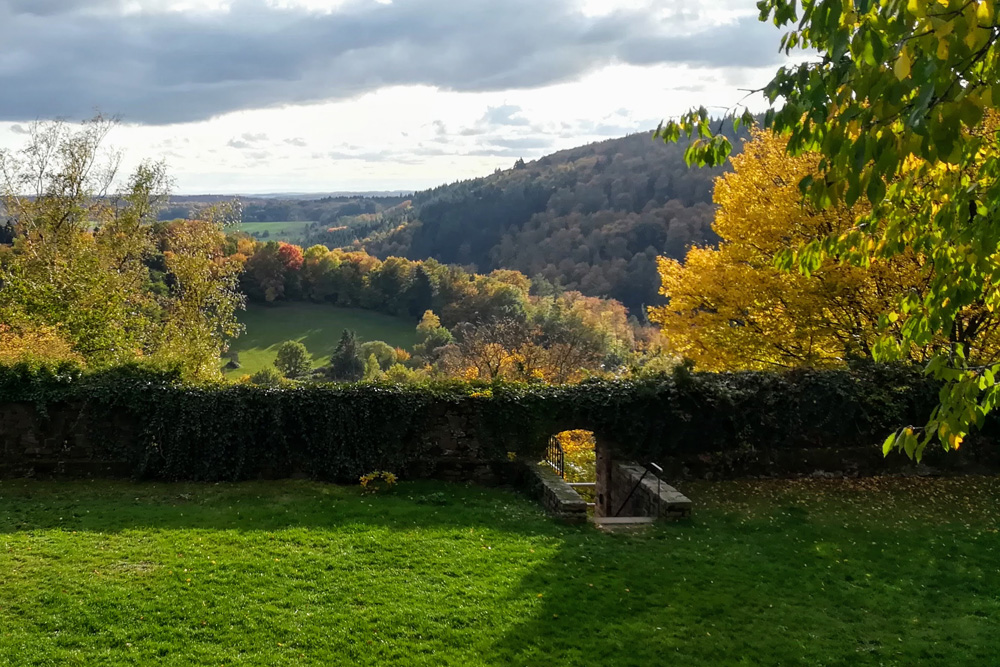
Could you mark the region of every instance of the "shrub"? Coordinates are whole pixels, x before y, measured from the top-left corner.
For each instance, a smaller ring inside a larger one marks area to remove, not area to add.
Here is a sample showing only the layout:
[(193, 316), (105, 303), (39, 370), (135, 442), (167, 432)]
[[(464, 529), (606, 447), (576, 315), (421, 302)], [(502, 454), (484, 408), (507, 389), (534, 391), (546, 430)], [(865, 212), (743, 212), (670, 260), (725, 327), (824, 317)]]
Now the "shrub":
[(267, 387), (278, 387), (282, 385), (284, 377), (278, 371), (272, 368), (265, 368), (250, 376), (249, 380), (250, 384)]
[(364, 493), (372, 494), (389, 490), (397, 484), (397, 478), (393, 473), (386, 471), (377, 471), (366, 474), (360, 477), (360, 484)]
[(368, 360), (370, 356), (374, 355), (381, 370), (385, 370), (389, 368), (397, 362), (397, 350), (383, 341), (370, 341), (360, 345), (360, 355), (363, 359)]

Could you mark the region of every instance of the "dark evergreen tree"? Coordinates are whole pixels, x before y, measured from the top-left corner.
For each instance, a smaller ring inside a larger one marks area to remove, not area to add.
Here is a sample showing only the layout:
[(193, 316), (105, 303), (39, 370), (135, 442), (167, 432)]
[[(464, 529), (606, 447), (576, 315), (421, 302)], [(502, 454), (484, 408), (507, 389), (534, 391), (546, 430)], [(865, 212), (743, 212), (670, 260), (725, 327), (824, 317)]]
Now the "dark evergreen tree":
[(414, 275), (414, 279), (407, 291), (406, 299), (408, 314), (414, 317), (419, 317), (426, 311), (432, 309), (433, 303), (433, 286), (426, 270), (420, 265)]
[(327, 370), (327, 375), (333, 380), (338, 381), (353, 382), (361, 380), (364, 375), (365, 367), (365, 361), (361, 358), (359, 346), (356, 335), (353, 331), (345, 329), (342, 334), (338, 345), (331, 358), (330, 364)]

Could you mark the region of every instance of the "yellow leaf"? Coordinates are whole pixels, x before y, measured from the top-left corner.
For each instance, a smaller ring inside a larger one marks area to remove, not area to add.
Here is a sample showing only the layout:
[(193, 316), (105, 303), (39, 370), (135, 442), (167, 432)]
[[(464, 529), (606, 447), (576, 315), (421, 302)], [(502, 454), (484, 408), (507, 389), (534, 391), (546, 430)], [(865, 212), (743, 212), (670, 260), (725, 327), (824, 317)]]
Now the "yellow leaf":
[(994, 11), (993, 0), (984, 0), (979, 2), (976, 11), (976, 15), (981, 25), (985, 26), (993, 24)]
[(910, 73), (912, 65), (908, 49), (907, 48), (903, 48), (896, 60), (894, 67), (894, 72), (898, 80), (902, 80), (908, 77)]
[(949, 42), (945, 39), (940, 39), (938, 43), (936, 54), (937, 58), (942, 61), (947, 59), (949, 51)]
[(949, 445), (951, 449), (958, 450), (963, 440), (963, 436), (953, 433), (949, 433), (948, 439)]

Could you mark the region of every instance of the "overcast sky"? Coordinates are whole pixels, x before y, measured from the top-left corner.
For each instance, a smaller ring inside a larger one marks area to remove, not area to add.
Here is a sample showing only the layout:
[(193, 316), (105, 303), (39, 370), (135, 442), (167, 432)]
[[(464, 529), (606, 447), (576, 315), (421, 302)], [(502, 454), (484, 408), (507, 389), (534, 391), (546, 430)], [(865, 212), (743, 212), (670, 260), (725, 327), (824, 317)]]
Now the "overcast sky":
[[(720, 113), (744, 97), (740, 89), (760, 87), (783, 61), (778, 52), (779, 31), (757, 21), (754, 0), (159, 0), (0, 0), (0, 147), (17, 148), (30, 121), (57, 118), (80, 120), (101, 112), (120, 115), (124, 123), (110, 138), (132, 161), (145, 157), (166, 159), (180, 194), (414, 189), (481, 175), (567, 147), (653, 128), (662, 119), (702, 104)], [(750, 106), (764, 108), (759, 96)]]

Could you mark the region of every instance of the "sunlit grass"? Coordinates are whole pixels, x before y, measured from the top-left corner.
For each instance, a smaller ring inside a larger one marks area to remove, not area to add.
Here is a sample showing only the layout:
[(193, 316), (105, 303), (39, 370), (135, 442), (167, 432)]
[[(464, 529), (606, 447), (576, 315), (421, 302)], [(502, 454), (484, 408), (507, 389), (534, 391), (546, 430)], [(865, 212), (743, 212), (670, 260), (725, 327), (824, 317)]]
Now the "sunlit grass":
[(266, 231), (269, 235), (265, 238), (259, 238), (263, 241), (280, 241), (297, 244), (301, 243), (308, 227), (313, 223), (309, 221), (244, 222), (237, 227), (238, 231), (242, 231), (249, 234), (258, 235), (262, 234)]
[(0, 664), (9, 665), (340, 665), (662, 665), (993, 665), (1000, 659), (1000, 538), (997, 512), (1000, 478), (892, 480), (700, 483), (680, 486), (696, 503), (694, 519), (634, 535), (607, 535), (589, 527), (567, 527), (548, 520), (535, 504), (510, 491), (425, 482), (401, 484), (393, 495), (365, 497), (355, 488), (304, 482), (269, 482), (223, 485), (0, 481)]
[(360, 341), (382, 340), (394, 346), (409, 348), (414, 344), (416, 321), (367, 310), (340, 308), (329, 305), (304, 302), (282, 302), (272, 305), (249, 304), (245, 312), (240, 313), (239, 318), (246, 328), (245, 332), (232, 343), (231, 349), (239, 353), (241, 369), (226, 371), (230, 378), (253, 373), (266, 367), (272, 367), (280, 344), (288, 340), (297, 340), (305, 344), (312, 356), (316, 367), (329, 362), (329, 357), (334, 352), (344, 328), (356, 331)]

